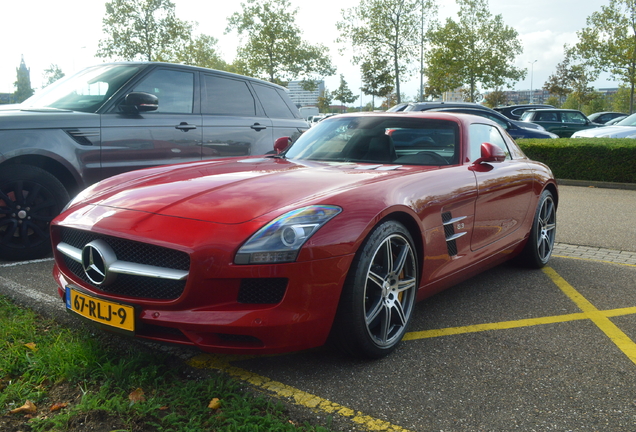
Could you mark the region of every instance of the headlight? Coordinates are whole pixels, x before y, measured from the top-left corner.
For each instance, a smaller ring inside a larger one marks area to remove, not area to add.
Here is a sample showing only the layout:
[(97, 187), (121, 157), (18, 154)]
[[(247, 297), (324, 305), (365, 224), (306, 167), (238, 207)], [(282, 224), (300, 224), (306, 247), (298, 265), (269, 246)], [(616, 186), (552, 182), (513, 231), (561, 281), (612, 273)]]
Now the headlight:
[(306, 207), (291, 211), (277, 218), (265, 226), (248, 239), (246, 243), (237, 252), (235, 259), (235, 264), (261, 264), (291, 262), (295, 261), (301, 246), (323, 225), (342, 211), (340, 207), (327, 205), (323, 206), (318, 205)]

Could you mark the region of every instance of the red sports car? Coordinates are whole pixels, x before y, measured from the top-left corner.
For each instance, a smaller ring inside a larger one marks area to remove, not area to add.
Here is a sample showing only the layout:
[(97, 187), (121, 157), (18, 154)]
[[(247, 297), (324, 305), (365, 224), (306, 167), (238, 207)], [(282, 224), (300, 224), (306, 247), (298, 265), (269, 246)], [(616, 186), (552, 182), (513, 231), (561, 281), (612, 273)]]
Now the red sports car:
[(498, 125), (482, 117), (444, 113), (378, 113), (335, 116), (322, 122), (304, 134), (289, 149), (267, 157), (243, 157), (158, 167), (119, 175), (93, 185), (74, 199), (51, 226), (56, 263), (54, 275), (68, 310), (102, 326), (142, 338), (196, 346), (205, 351), (248, 354), (284, 352), (320, 346), (330, 339), (349, 354), (377, 358), (391, 353), (406, 332), (416, 302), (513, 257), (534, 268), (545, 266), (551, 255), (556, 231), (557, 185), (548, 166), (530, 160)]

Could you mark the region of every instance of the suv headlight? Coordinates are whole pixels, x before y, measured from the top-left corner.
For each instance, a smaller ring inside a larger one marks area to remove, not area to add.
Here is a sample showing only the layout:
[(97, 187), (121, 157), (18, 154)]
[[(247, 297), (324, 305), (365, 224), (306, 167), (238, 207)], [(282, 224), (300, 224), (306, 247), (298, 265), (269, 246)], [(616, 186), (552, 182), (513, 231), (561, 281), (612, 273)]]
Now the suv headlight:
[(245, 244), (240, 248), (235, 257), (235, 264), (265, 264), (291, 262), (295, 261), (301, 247), (319, 228), (342, 211), (341, 207), (325, 205), (315, 205), (293, 210), (277, 218), (262, 228), (249, 238)]

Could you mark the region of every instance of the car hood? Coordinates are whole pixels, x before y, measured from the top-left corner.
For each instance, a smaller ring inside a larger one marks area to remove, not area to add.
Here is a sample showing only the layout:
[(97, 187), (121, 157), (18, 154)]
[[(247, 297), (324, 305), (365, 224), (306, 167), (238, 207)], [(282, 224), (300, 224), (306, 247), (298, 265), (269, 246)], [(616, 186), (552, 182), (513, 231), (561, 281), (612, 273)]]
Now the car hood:
[(37, 129), (54, 129), (67, 128), (90, 127), (99, 127), (100, 123), (98, 114), (86, 113), (72, 111), (52, 108), (42, 108), (26, 107), (19, 105), (9, 105), (0, 108), (0, 130)]
[(593, 137), (616, 138), (625, 138), (632, 137), (636, 138), (636, 126), (603, 126), (598, 128), (588, 129), (576, 132), (573, 135), (573, 137)]
[(226, 224), (235, 224), (249, 221), (276, 210), (296, 208), (318, 202), (329, 204), (328, 198), (337, 192), (355, 188), (412, 171), (412, 167), (404, 167), (372, 164), (297, 162), (281, 159), (260, 157), (254, 158), (214, 161), (176, 165), (129, 173), (106, 180), (93, 189), (87, 201), (97, 205), (176, 217), (194, 219)]

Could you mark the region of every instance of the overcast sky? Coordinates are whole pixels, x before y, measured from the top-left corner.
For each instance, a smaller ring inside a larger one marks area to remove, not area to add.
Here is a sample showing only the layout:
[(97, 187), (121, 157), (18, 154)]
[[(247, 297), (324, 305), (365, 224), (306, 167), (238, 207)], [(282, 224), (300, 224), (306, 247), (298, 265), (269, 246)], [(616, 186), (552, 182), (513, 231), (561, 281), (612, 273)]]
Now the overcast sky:
[[(15, 91), (16, 71), (22, 56), (30, 69), (32, 88), (42, 87), (44, 70), (55, 63), (67, 75), (104, 60), (93, 56), (102, 37), (102, 19), (105, 12), (105, 0), (0, 0), (2, 19), (0, 26), (0, 92), (9, 93)], [(517, 29), (525, 51), (516, 59), (516, 66), (528, 69), (527, 78), (514, 86), (516, 90), (540, 88), (562, 59), (564, 44), (572, 45), (577, 42), (576, 32), (586, 26), (586, 18), (602, 6), (609, 4), (609, 0), (536, 0), (529, 2), (502, 0), (489, 0), (492, 15), (501, 14), (505, 23)], [(327, 88), (333, 90), (339, 85), (339, 75), (343, 73), (350, 89), (356, 93), (361, 83), (359, 68), (351, 64), (350, 55), (338, 53), (336, 22), (343, 19), (341, 10), (357, 5), (360, 0), (291, 0), (292, 5), (298, 8), (296, 25), (301, 29), (303, 38), (311, 43), (321, 43), (329, 47), (332, 60), (337, 68), (336, 76), (324, 78)], [(173, 0), (179, 19), (198, 22), (197, 31), (217, 38), (222, 56), (227, 62), (232, 62), (238, 42), (237, 34), (224, 35), (228, 17), (234, 12), (240, 10), (240, 0)], [(444, 20), (458, 11), (454, 0), (437, 0), (440, 6), (439, 19)], [(402, 84), (403, 91), (410, 98), (414, 97), (419, 86), (419, 77), (414, 75)], [(593, 84), (596, 88), (615, 87), (617, 83), (608, 81), (606, 75)], [(370, 102), (370, 97), (364, 96), (363, 103)]]

